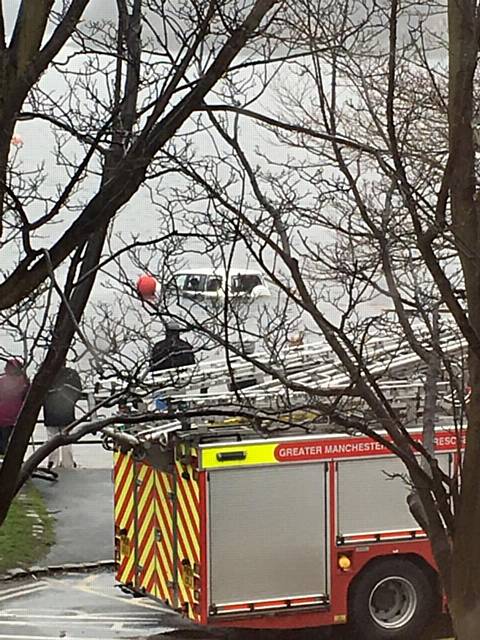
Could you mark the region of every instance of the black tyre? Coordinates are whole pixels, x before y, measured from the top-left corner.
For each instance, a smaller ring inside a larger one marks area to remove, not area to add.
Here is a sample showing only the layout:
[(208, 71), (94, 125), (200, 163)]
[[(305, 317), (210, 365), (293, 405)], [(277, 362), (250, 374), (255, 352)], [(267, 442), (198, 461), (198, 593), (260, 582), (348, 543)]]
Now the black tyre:
[(354, 584), (349, 605), (350, 619), (358, 636), (365, 640), (414, 640), (428, 624), (435, 608), (435, 598), (434, 587), (425, 572), (412, 562), (405, 560), (393, 559), (378, 562), (365, 569)]

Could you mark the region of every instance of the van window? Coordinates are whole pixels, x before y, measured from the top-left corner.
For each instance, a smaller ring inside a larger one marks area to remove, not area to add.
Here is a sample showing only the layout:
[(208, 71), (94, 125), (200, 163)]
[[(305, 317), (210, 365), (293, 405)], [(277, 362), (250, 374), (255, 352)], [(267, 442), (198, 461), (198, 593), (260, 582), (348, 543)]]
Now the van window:
[(244, 275), (240, 275), (233, 277), (232, 282), (232, 288), (234, 292), (239, 293), (243, 293), (250, 294), (255, 287), (262, 284), (260, 276), (256, 274), (246, 274)]
[(184, 285), (182, 288), (186, 291), (191, 292), (203, 292), (205, 289), (206, 276), (197, 274), (188, 274), (186, 278)]
[(223, 280), (221, 276), (213, 275), (215, 276), (209, 276), (207, 280), (206, 289), (207, 292), (217, 292), (221, 289), (223, 284)]
[(177, 274), (174, 279), (169, 286), (171, 286), (172, 289), (176, 289), (180, 290), (184, 289), (187, 276), (184, 274)]

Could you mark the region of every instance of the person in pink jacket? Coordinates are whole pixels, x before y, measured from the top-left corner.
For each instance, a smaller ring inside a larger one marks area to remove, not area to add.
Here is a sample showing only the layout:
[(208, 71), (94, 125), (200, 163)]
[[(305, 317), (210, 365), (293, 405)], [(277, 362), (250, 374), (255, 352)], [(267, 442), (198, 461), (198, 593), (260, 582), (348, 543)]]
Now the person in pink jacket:
[(9, 440), (22, 406), (29, 387), (29, 381), (23, 370), (22, 362), (18, 358), (13, 358), (7, 361), (4, 374), (0, 376), (0, 455), (5, 453)]

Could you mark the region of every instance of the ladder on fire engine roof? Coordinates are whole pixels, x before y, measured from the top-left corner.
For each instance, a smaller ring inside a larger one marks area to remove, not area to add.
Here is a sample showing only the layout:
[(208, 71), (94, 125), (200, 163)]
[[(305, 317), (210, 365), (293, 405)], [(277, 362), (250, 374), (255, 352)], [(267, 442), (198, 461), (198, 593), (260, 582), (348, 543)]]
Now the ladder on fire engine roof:
[[(288, 400), (290, 406), (305, 399), (305, 392), (286, 390), (283, 384), (274, 376), (259, 370), (255, 361), (278, 370), (291, 381), (313, 390), (332, 391), (346, 389), (350, 381), (348, 375), (339, 371), (338, 361), (333, 357), (331, 348), (324, 341), (288, 349), (279, 362), (273, 364), (271, 354), (262, 351), (251, 355), (252, 362), (246, 362), (239, 357), (233, 357), (229, 368), (224, 360), (197, 364), (195, 368), (189, 367), (165, 371), (153, 375), (155, 386), (161, 396), (174, 402), (185, 400), (192, 406), (214, 406), (236, 404), (239, 398), (259, 408), (284, 409)], [(417, 400), (423, 393), (424, 382), (419, 374), (424, 366), (420, 358), (404, 343), (395, 338), (372, 338), (366, 345), (363, 358), (371, 373), (379, 380), (379, 384), (390, 399), (400, 404)], [(453, 330), (444, 334), (440, 341), (440, 347), (445, 355), (453, 359), (465, 355), (466, 343)], [(439, 382), (440, 401), (449, 397), (451, 402), (451, 389), (447, 383)], [(231, 390), (232, 375), (240, 391)], [(249, 385), (241, 389), (242, 381)], [(425, 329), (423, 337), (427, 339), (428, 335)]]
[[(254, 361), (266, 364), (271, 363), (271, 355), (265, 352), (252, 354), (253, 362), (245, 362), (239, 357), (232, 359), (230, 368), (223, 360), (201, 363), (193, 367), (167, 370), (153, 374), (152, 394), (174, 402), (187, 401), (189, 407), (230, 408), (239, 398), (236, 392), (229, 390), (232, 370), (237, 382), (248, 380), (252, 384), (239, 392), (242, 401), (259, 410), (277, 410), (279, 416), (301, 405), (306, 396), (305, 392), (287, 391), (275, 377), (260, 372)], [(417, 426), (419, 417), (419, 400), (424, 394), (424, 381), (421, 377), (422, 362), (419, 357), (397, 338), (374, 338), (369, 341), (364, 352), (364, 360), (374, 374), (388, 399), (397, 410), (404, 413), (408, 423)], [(346, 389), (350, 380), (346, 374), (338, 372), (339, 366), (332, 354), (331, 348), (323, 341), (289, 349), (281, 361), (282, 371), (291, 380), (309, 387), (325, 390)], [(125, 436), (124, 444), (130, 445), (148, 441), (166, 443), (170, 434), (182, 431), (181, 421), (175, 420), (164, 424), (136, 428), (130, 435), (111, 428), (104, 429), (104, 434), (115, 439)], [(451, 331), (440, 339), (440, 346), (444, 353), (452, 359), (465, 356), (466, 344), (455, 332)], [(458, 400), (452, 397), (452, 391), (448, 383), (442, 381), (438, 383), (439, 393), (438, 405), (446, 417), (451, 416), (453, 407), (458, 405)], [(248, 424), (227, 423), (222, 424), (222, 432), (232, 428), (236, 433), (249, 428)], [(212, 428), (210, 418), (205, 421), (201, 419), (195, 420), (197, 428)]]
[[(320, 382), (330, 381), (334, 375), (338, 373), (339, 366), (338, 362), (332, 355), (332, 348), (324, 341), (309, 343), (302, 346), (289, 348), (280, 357), (275, 360), (271, 353), (264, 351), (255, 352), (249, 356), (248, 362), (241, 356), (231, 356), (229, 366), (224, 359), (197, 363), (196, 368), (184, 367), (180, 369), (169, 369), (154, 373), (151, 379), (155, 387), (173, 387), (179, 389), (184, 387), (191, 391), (196, 386), (205, 389), (230, 381), (232, 372), (234, 377), (240, 380), (246, 377), (261, 376), (262, 372), (256, 363), (266, 366), (290, 376), (296, 376), (301, 381), (303, 374), (309, 378), (313, 371)], [(405, 346), (401, 347), (398, 339), (374, 337), (369, 340), (365, 354), (369, 361), (376, 360), (378, 367), (386, 366), (382, 363), (391, 363), (393, 353), (397, 360), (403, 352), (408, 358), (409, 351)]]

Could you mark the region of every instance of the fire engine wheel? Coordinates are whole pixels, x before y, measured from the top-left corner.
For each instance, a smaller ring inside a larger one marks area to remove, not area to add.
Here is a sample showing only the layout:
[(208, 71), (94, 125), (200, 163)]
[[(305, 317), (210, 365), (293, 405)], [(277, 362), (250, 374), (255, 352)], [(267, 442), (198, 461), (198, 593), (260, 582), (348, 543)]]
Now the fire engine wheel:
[(371, 640), (411, 640), (424, 629), (431, 617), (435, 603), (435, 597), (432, 585), (424, 571), (409, 560), (392, 560), (380, 562), (366, 569), (355, 584), (350, 604), (350, 618), (360, 638)]

